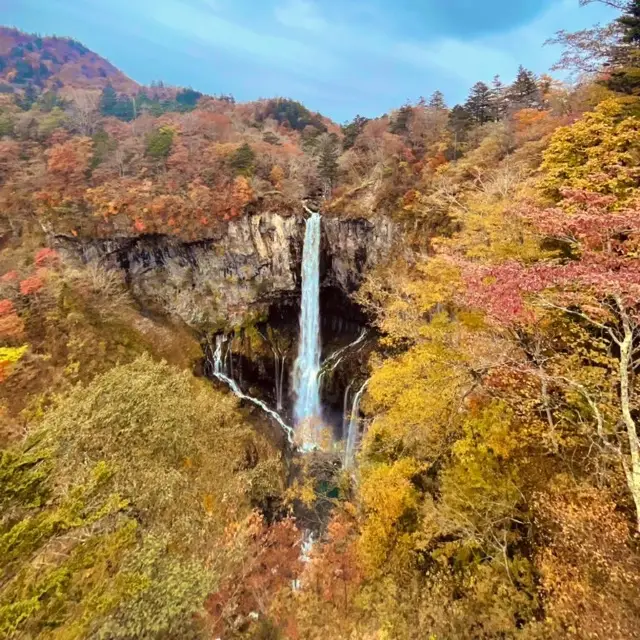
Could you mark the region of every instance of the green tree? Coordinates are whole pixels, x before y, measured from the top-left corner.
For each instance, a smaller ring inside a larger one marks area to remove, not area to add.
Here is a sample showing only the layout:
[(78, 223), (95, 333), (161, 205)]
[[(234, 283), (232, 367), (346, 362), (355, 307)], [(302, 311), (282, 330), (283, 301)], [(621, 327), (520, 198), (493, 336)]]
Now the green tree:
[(491, 111), (493, 120), (500, 120), (505, 117), (507, 110), (507, 89), (501, 80), (499, 75), (496, 75), (492, 81), (491, 90)]
[[(218, 393), (194, 377), (145, 356), (95, 378), (87, 387), (77, 387), (46, 414), (39, 430), (27, 444), (0, 452), (0, 636), (7, 637), (87, 638), (92, 637), (161, 639), (207, 637), (197, 618), (206, 614), (203, 601), (225, 575), (226, 531), (231, 524), (238, 538), (233, 545), (231, 561), (240, 561), (246, 552), (242, 542), (243, 520), (250, 516), (252, 504), (281, 490), (279, 464), (266, 442), (244, 423), (231, 396)], [(205, 566), (204, 557), (216, 558)]]
[(618, 44), (614, 47), (610, 63), (612, 70), (609, 77), (605, 82), (606, 86), (614, 91), (630, 95), (640, 95), (640, 0), (631, 0), (626, 7), (624, 14), (615, 21), (621, 32)]
[(473, 127), (474, 121), (473, 117), (465, 107), (461, 105), (457, 105), (450, 111), (447, 125), (453, 136), (454, 140), (454, 161), (459, 156), (458, 152), (459, 144), (466, 140), (469, 130)]
[(117, 94), (110, 82), (103, 90), (101, 96), (99, 105), (100, 113), (105, 116), (114, 116), (115, 114), (118, 98)]
[(198, 101), (202, 96), (202, 93), (196, 91), (191, 88), (187, 88), (179, 91), (176, 96), (176, 102), (183, 107), (189, 109), (193, 108), (197, 105)]
[(393, 115), (389, 127), (389, 132), (396, 134), (402, 134), (407, 132), (409, 123), (413, 113), (413, 109), (410, 104), (405, 104)]
[(513, 84), (509, 87), (508, 94), (508, 106), (514, 110), (526, 108), (538, 108), (541, 104), (541, 97), (535, 75), (531, 71), (526, 69), (521, 64), (516, 79)]
[(231, 167), (237, 175), (252, 176), (254, 171), (256, 157), (252, 147), (247, 143), (243, 143), (231, 156), (229, 162)]
[(318, 141), (318, 172), (324, 184), (325, 197), (329, 196), (338, 175), (338, 168), (339, 146), (336, 134), (323, 134)]
[(448, 109), (445, 100), (444, 95), (440, 90), (436, 90), (431, 96), (427, 104), (430, 108), (439, 110), (443, 110)]
[(18, 106), (23, 110), (26, 111), (30, 110), (32, 106), (36, 103), (38, 97), (38, 93), (35, 87), (32, 83), (28, 83), (25, 88), (21, 96), (16, 96), (15, 101)]
[(493, 119), (492, 100), (492, 93), (489, 87), (483, 82), (478, 82), (473, 87), (465, 104), (465, 108), (475, 122), (481, 125)]
[(171, 152), (171, 150), (175, 133), (173, 129), (167, 126), (163, 126), (149, 134), (147, 138), (146, 149), (147, 155), (156, 160), (165, 160)]
[(369, 119), (359, 115), (357, 115), (352, 121), (342, 125), (343, 139), (343, 149), (347, 150), (353, 147), (357, 138), (363, 130)]

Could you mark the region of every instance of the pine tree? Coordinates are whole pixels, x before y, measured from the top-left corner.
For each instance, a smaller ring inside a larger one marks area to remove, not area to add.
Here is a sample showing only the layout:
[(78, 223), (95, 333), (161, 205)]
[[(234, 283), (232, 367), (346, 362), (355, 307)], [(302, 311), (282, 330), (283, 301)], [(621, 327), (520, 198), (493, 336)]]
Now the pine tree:
[(465, 106), (460, 105), (456, 105), (450, 110), (447, 127), (452, 135), (452, 147), (450, 157), (455, 162), (460, 156), (460, 146), (467, 138), (467, 134), (474, 124), (474, 120), (472, 116), (468, 111)]
[(438, 90), (436, 90), (431, 96), (428, 103), (428, 106), (433, 109), (446, 110), (447, 108), (443, 93)]
[(365, 125), (369, 122), (368, 118), (358, 115), (352, 121), (345, 124), (341, 127), (344, 135), (343, 140), (343, 149), (347, 150), (353, 147), (358, 137), (363, 130)]
[(390, 133), (399, 134), (406, 133), (408, 130), (408, 125), (413, 111), (411, 105), (405, 103), (395, 114), (390, 124), (389, 129)]
[(325, 197), (329, 197), (333, 185), (337, 177), (339, 168), (338, 161), (339, 153), (338, 140), (335, 134), (324, 134), (319, 138), (318, 145), (318, 172), (324, 184)]
[(620, 42), (614, 50), (610, 64), (613, 69), (612, 73), (605, 83), (608, 88), (614, 91), (631, 95), (640, 95), (640, 0), (630, 0), (624, 15), (616, 20), (622, 31)]
[(116, 111), (118, 101), (118, 97), (116, 91), (110, 83), (103, 89), (100, 101), (100, 113), (105, 116), (114, 116)]
[(475, 122), (481, 125), (492, 120), (492, 93), (488, 86), (483, 82), (478, 82), (472, 88), (466, 103), (465, 108)]
[(492, 81), (491, 92), (491, 107), (492, 119), (497, 120), (504, 118), (507, 112), (507, 89), (501, 80), (499, 75), (496, 75)]
[(230, 158), (230, 166), (233, 168), (237, 175), (252, 176), (255, 166), (255, 160), (256, 156), (254, 151), (248, 143), (245, 143), (238, 148)]
[(38, 93), (35, 87), (32, 83), (28, 83), (25, 87), (22, 97), (16, 97), (15, 100), (16, 104), (23, 110), (26, 111), (30, 110), (32, 106), (36, 101), (38, 97)]
[(539, 108), (541, 104), (541, 99), (535, 75), (521, 65), (519, 68), (516, 79), (509, 89), (508, 94), (508, 106), (514, 110), (526, 108)]

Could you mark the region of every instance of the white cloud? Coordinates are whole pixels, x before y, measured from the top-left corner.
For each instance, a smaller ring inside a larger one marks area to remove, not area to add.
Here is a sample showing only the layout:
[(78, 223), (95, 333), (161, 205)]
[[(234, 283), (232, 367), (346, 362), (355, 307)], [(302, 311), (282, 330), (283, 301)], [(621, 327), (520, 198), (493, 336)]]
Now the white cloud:
[(336, 61), (333, 56), (321, 47), (295, 39), (276, 35), (241, 24), (204, 10), (173, 0), (164, 0), (156, 4), (151, 14), (156, 21), (165, 27), (180, 31), (188, 38), (196, 39), (210, 47), (219, 48), (254, 58), (258, 62), (277, 66), (284, 69), (323, 72), (329, 72), (334, 68)]
[(282, 4), (278, 5), (275, 9), (274, 14), (278, 22), (285, 26), (292, 28), (315, 32), (322, 32), (328, 27), (328, 23), (321, 14), (314, 2), (310, 0), (287, 0)]
[(402, 42), (397, 44), (392, 52), (399, 59), (414, 66), (429, 69), (439, 69), (470, 84), (474, 83), (481, 79), (490, 80), (493, 75), (508, 72), (517, 67), (517, 61), (505, 51), (480, 42), (469, 42), (448, 38), (438, 40), (433, 43), (422, 43)]

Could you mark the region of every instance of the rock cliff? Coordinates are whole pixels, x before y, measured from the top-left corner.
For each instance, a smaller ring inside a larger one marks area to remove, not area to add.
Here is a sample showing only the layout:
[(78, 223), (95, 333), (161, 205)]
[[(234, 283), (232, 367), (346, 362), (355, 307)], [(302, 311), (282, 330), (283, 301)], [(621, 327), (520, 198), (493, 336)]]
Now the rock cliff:
[[(153, 235), (125, 238), (82, 240), (66, 236), (57, 236), (57, 247), (66, 259), (85, 263), (98, 262), (107, 269), (118, 269), (122, 271), (134, 296), (146, 307), (178, 317), (194, 328), (217, 328), (239, 326), (264, 315), (273, 303), (298, 297), (299, 293), (300, 266), (305, 226), (305, 218), (268, 213), (251, 215), (231, 222), (219, 236), (188, 243), (169, 236)], [(323, 223), (323, 286), (333, 286), (349, 293), (358, 287), (367, 271), (383, 260), (390, 250), (394, 237), (394, 225), (388, 220), (372, 221), (361, 219), (324, 218)]]

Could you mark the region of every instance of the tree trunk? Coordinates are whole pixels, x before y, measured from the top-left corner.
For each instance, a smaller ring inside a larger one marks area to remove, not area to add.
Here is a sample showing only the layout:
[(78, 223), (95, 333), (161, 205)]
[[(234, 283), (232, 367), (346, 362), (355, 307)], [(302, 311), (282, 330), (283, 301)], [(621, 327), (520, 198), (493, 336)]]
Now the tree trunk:
[(636, 425), (631, 412), (630, 379), (630, 371), (633, 346), (633, 330), (630, 319), (621, 300), (618, 300), (623, 326), (623, 339), (619, 342), (620, 352), (619, 372), (620, 376), (620, 398), (622, 415), (625, 426), (629, 448), (630, 465), (625, 465), (625, 471), (627, 482), (635, 504), (636, 512), (637, 528), (640, 533), (640, 444)]

